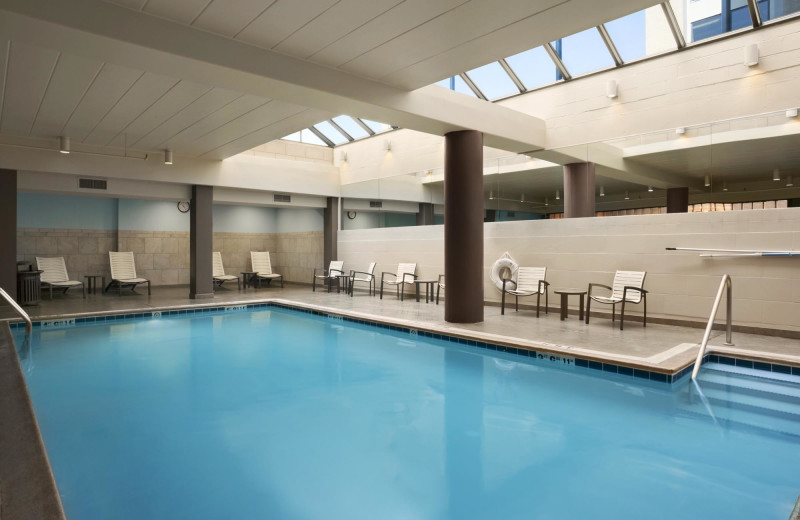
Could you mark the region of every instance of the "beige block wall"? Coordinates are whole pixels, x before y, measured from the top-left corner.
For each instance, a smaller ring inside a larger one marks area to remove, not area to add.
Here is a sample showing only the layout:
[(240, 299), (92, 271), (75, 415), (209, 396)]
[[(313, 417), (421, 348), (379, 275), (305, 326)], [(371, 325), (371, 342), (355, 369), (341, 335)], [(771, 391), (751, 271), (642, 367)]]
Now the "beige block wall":
[(64, 257), (68, 274), (72, 280), (84, 281), (83, 276), (88, 275), (103, 275), (110, 281), (110, 272), (108, 256), (108, 251), (116, 250), (117, 244), (117, 231), (108, 230), (50, 229), (30, 228), (17, 228), (17, 261), (31, 261), (36, 268), (35, 257)]
[(119, 230), (119, 251), (132, 251), (134, 255), (137, 275), (149, 279), (153, 286), (189, 284), (189, 232), (183, 231), (131, 231)]
[[(551, 287), (585, 287), (591, 282), (610, 284), (617, 269), (647, 271), (648, 316), (697, 321), (707, 320), (721, 276), (726, 273), (732, 275), (734, 295), (734, 323), (738, 325), (800, 331), (800, 257), (701, 258), (697, 253), (666, 251), (665, 247), (701, 247), (735, 249), (765, 249), (800, 250), (800, 208), (693, 214), (672, 214), (510, 222), (484, 224), (484, 271), (485, 299), (499, 302), (500, 294), (488, 278), (492, 264), (506, 250), (523, 266), (546, 266)], [(377, 271), (395, 271), (399, 262), (418, 262), (417, 274), (423, 278), (434, 278), (443, 272), (443, 226), (339, 231), (339, 258), (349, 267), (378, 261)], [(551, 306), (558, 306), (558, 300), (551, 296)], [(630, 306), (633, 313), (639, 313), (638, 306)]]

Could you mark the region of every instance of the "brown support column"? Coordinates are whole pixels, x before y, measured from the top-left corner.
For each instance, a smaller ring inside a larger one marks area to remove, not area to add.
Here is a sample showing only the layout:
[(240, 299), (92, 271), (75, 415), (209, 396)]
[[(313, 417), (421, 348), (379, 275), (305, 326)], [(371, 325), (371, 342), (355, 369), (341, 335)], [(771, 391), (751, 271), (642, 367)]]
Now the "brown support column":
[(190, 298), (195, 299), (213, 298), (213, 274), (212, 259), (213, 237), (213, 186), (192, 185), (192, 191), (190, 221)]
[(324, 228), (323, 261), (323, 266), (326, 270), (330, 262), (338, 260), (338, 233), (339, 211), (339, 199), (336, 197), (327, 197), (327, 206), (324, 211)]
[(445, 135), (445, 219), (444, 234), (446, 287), (447, 295), (445, 302), (445, 320), (454, 323), (474, 323), (484, 321), (483, 252), (484, 244), (483, 235), (484, 204), (483, 185), (483, 137), (480, 132), (472, 130), (450, 132)]
[(679, 213), (688, 212), (688, 207), (689, 191), (688, 187), (681, 187), (677, 188), (667, 188), (667, 213)]
[(585, 163), (573, 163), (564, 165), (564, 217), (569, 218), (592, 217), (596, 216), (595, 203), (595, 163), (587, 162)]
[(419, 203), (419, 211), (417, 214), (417, 219), (416, 226), (434, 225), (434, 207), (432, 203)]
[(13, 170), (0, 169), (0, 245), (0, 285), (11, 297), (16, 299), (17, 293), (16, 281), (17, 228), (17, 172)]

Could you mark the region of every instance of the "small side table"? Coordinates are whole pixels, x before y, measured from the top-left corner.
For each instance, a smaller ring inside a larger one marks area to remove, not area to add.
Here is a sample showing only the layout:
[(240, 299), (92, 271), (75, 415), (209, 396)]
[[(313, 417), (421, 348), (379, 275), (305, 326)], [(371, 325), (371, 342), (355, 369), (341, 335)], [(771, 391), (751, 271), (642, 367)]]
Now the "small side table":
[(342, 283), (345, 290), (345, 295), (349, 294), (350, 288), (350, 274), (342, 274), (336, 276), (337, 280), (337, 294), (339, 293), (342, 286)]
[(97, 280), (100, 279), (102, 280), (101, 288), (105, 286), (105, 275), (84, 275), (87, 293), (92, 294), (96, 294), (97, 288)]
[(254, 288), (255, 286), (252, 282), (253, 277), (258, 273), (256, 272), (241, 272), (242, 281), (245, 292), (247, 290), (248, 286), (253, 285)]
[(420, 285), (423, 284), (425, 285), (425, 293), (426, 303), (429, 303), (429, 296), (431, 300), (433, 300), (434, 294), (434, 287), (438, 280), (420, 280), (418, 279), (414, 281), (416, 288), (416, 301), (419, 302), (420, 300)]
[(587, 292), (586, 290), (574, 289), (557, 289), (553, 293), (561, 295), (561, 302), (560, 307), (561, 309), (560, 320), (566, 320), (568, 309), (568, 297), (572, 295), (579, 295), (579, 316), (580, 320), (584, 320), (584, 303)]

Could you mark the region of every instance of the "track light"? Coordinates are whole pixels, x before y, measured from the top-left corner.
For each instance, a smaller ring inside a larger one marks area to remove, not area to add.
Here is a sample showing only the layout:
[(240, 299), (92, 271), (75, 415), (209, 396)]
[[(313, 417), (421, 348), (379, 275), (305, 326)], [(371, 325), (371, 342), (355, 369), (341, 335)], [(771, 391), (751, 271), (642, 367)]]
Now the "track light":
[(705, 187), (709, 187), (711, 184), (711, 180), (709, 175), (706, 175), (704, 179), (704, 185)]
[(545, 201), (545, 206), (549, 206), (549, 200), (546, 196)]
[(607, 97), (612, 99), (617, 97), (618, 93), (618, 85), (616, 80), (612, 79), (607, 82), (606, 87), (606, 93)]
[(654, 187), (652, 186), (648, 186), (648, 192), (652, 192), (654, 191)]
[(494, 199), (493, 195), (493, 191), (491, 189), (489, 195), (489, 200), (493, 200)]
[(796, 118), (798, 115), (798, 110), (797, 108), (794, 108), (786, 110), (785, 115), (788, 118)]
[(629, 192), (627, 191), (625, 191), (625, 195), (624, 198), (625, 200), (629, 200), (630, 199), (629, 194)]
[(750, 67), (756, 66), (759, 62), (759, 49), (757, 44), (750, 44), (745, 47), (744, 52), (744, 65)]
[(724, 181), (723, 182), (722, 188), (723, 192), (727, 192), (728, 190), (727, 183), (728, 182)]
[(600, 197), (604, 197), (605, 195), (604, 186), (601, 186), (600, 189), (599, 195)]
[(777, 168), (776, 167), (773, 171), (773, 181), (780, 181), (781, 177), (780, 176), (780, 170)]
[(69, 136), (59, 136), (59, 149), (60, 153), (65, 154), (69, 154), (71, 150), (71, 145)]
[(520, 198), (520, 202), (523, 203), (525, 202), (524, 195), (525, 194), (521, 194)]
[(560, 190), (557, 189), (556, 192), (555, 198), (556, 200), (560, 200), (561, 199), (560, 194)]
[(786, 187), (792, 187), (794, 186), (792, 177), (791, 175), (787, 175), (787, 180)]
[(684, 135), (686, 131), (685, 127), (679, 127), (675, 129), (675, 133), (679, 135)]
[(173, 163), (173, 155), (171, 150), (169, 149), (165, 149), (164, 152), (164, 164), (167, 165), (172, 165)]

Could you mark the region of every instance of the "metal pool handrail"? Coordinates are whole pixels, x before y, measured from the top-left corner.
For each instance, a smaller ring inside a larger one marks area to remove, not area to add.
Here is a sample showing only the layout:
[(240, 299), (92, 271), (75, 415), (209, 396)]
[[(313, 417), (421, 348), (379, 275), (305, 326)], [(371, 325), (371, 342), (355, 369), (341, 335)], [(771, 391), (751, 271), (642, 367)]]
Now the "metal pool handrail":
[(32, 327), (32, 322), (29, 316), (8, 294), (0, 287), (0, 294), (14, 309), (21, 318), (23, 318), (26, 324), (26, 331), (31, 333)]
[(700, 366), (706, 350), (710, 335), (721, 300), (724, 291), (727, 287), (726, 329), (726, 338), (725, 345), (732, 346), (732, 283), (731, 278), (728, 274), (724, 274), (718, 290), (701, 344), (692, 373), (691, 379), (695, 380), (699, 371)]

